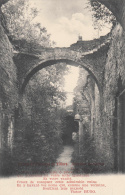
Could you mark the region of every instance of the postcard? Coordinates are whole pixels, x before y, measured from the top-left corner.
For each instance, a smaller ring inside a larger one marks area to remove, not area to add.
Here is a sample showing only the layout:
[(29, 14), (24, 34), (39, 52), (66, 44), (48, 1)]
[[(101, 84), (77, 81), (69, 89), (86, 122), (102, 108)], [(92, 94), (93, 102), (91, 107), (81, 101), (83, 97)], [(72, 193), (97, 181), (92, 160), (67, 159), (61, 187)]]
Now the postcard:
[(125, 125), (125, 48), (125, 0), (118, 0), (26, 0), (0, 0), (0, 188), (3, 195), (41, 194), (54, 195), (70, 194), (121, 195), (125, 195)]

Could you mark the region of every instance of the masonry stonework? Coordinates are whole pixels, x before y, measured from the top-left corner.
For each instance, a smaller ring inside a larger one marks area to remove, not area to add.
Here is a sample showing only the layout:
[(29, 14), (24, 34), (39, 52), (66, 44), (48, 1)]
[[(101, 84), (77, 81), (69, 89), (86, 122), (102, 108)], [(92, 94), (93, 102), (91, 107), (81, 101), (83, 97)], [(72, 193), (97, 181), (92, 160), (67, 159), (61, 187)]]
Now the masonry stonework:
[[(97, 150), (101, 150), (99, 151), (100, 157), (102, 152), (102, 154), (105, 165), (109, 170), (118, 170), (118, 160), (119, 162), (118, 149), (119, 147), (118, 142), (121, 142), (121, 140), (118, 140), (119, 134), (118, 136), (120, 130), (118, 128), (119, 120), (122, 120), (118, 117), (120, 117), (118, 113), (118, 102), (116, 102), (119, 94), (120, 94), (125, 87), (125, 37), (125, 33), (122, 28), (119, 24), (113, 29), (112, 34), (112, 38), (107, 56), (104, 73), (103, 88), (103, 102), (101, 102), (102, 106), (102, 110), (98, 114), (98, 120), (96, 119), (97, 120), (95, 130), (96, 128), (95, 138), (97, 146)], [(122, 87), (120, 86), (119, 81), (120, 79)], [(125, 143), (122, 143), (122, 147), (124, 147)], [(121, 124), (123, 129), (125, 129), (124, 128), (123, 124)], [(100, 115), (100, 120), (99, 118)]]
[(13, 59), (13, 51), (12, 46), (8, 39), (8, 38), (5, 33), (4, 29), (0, 22), (0, 112), (0, 151), (3, 151), (4, 147), (12, 148), (12, 144), (14, 131), (14, 112), (18, 102), (18, 89), (17, 76), (16, 65), (15, 67), (12, 57)]

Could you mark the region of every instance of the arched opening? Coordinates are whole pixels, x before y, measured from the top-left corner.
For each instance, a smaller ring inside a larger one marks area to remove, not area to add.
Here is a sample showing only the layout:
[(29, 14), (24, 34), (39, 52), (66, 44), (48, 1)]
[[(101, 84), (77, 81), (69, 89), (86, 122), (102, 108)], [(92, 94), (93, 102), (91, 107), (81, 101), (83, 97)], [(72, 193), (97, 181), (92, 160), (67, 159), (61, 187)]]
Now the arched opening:
[[(52, 151), (50, 155), (50, 149), (55, 151), (54, 146), (56, 142), (62, 138), (63, 145), (67, 152), (67, 148), (64, 146), (70, 146), (70, 150), (71, 152), (71, 147), (75, 145), (75, 138), (78, 145), (80, 140), (78, 138), (80, 134), (81, 138), (80, 145), (83, 140), (83, 133), (79, 134), (79, 122), (74, 121), (74, 117), (77, 112), (78, 106), (84, 109), (79, 109), (80, 113), (84, 117), (85, 121), (80, 123), (81, 127), (83, 124), (83, 131), (91, 136), (94, 132), (94, 128), (90, 130), (91, 126), (94, 126), (95, 114), (90, 117), (91, 113), (94, 113), (95, 97), (95, 84), (98, 90), (98, 85), (97, 87), (98, 82), (94, 74), (87, 68), (81, 65), (80, 67), (74, 67), (72, 68), (84, 70), (83, 72), (86, 72), (86, 76), (85, 81), (83, 85), (85, 85), (84, 90), (82, 85), (82, 91), (85, 91), (85, 88), (88, 88), (84, 97), (83, 103), (82, 107), (80, 102), (76, 108), (76, 112), (73, 113), (73, 117), (68, 114), (70, 113), (66, 113), (66, 127), (61, 138), (60, 134), (57, 138), (58, 131), (60, 133), (60, 129), (53, 123), (59, 115), (56, 111), (56, 105), (52, 112), (57, 116), (54, 116), (54, 120), (48, 112), (46, 104), (46, 100), (43, 94), (45, 92), (42, 87), (43, 83), (36, 83), (37, 79), (40, 80), (39, 74), (42, 74), (41, 78), (43, 78), (44, 71), (48, 70), (51, 76), (51, 71), (53, 67), (51, 65), (58, 67), (59, 70), (60, 66), (56, 63), (62, 62), (66, 63), (71, 66), (79, 66), (79, 63), (69, 60), (65, 59), (63, 60), (56, 60), (46, 61), (30, 71), (26, 79), (25, 84), (25, 92), (23, 96), (23, 99), (30, 94), (34, 96), (31, 103), (27, 99), (22, 102), (24, 110), (26, 117), (22, 123), (24, 127), (21, 126), (19, 130), (19, 134), (22, 140), (19, 140), (18, 143), (25, 145), (25, 152), (22, 158), (27, 162), (35, 162), (40, 160), (38, 159), (45, 160), (44, 157), (45, 150), (46, 150), (47, 150), (46, 154), (47, 158), (51, 158), (53, 164), (55, 158), (54, 154), (52, 159), (51, 157)], [(39, 94), (40, 88), (39, 86), (38, 92), (38, 96), (35, 92), (35, 87), (41, 85), (42, 90)], [(46, 82), (47, 78), (50, 82), (49, 78), (52, 76), (46, 77), (46, 75), (43, 81)], [(32, 88), (33, 79), (36, 84), (34, 88)], [(41, 151), (44, 153), (40, 157), (37, 154), (37, 152), (42, 153)], [(59, 146), (56, 146), (56, 153), (58, 152)], [(31, 144), (34, 146), (31, 153), (30, 147), (31, 149)], [(27, 93), (32, 87), (31, 93)], [(69, 111), (73, 110), (73, 108), (68, 108)], [(92, 121), (92, 125), (90, 125), (90, 121)], [(74, 140), (72, 139), (75, 134)], [(45, 147), (51, 147), (49, 149)], [(43, 147), (46, 149), (43, 151)], [(17, 139), (19, 137), (17, 134)], [(86, 141), (84, 139), (84, 144)], [(27, 104), (24, 103), (26, 102), (27, 100)], [(25, 125), (25, 121), (26, 123), (26, 128)], [(82, 70), (80, 73), (82, 74)], [(83, 73), (83, 77), (85, 76)], [(68, 83), (70, 84), (70, 80)], [(79, 154), (77, 151), (77, 155)], [(51, 109), (51, 107), (48, 108)], [(59, 64), (62, 65), (64, 64)], [(37, 146), (38, 143), (38, 148)], [(44, 171), (46, 170), (41, 170)]]
[[(91, 90), (86, 93), (91, 93), (85, 95), (89, 97), (87, 97), (83, 96), (87, 101), (87, 98), (88, 98), (88, 101), (90, 101), (89, 110), (90, 108), (90, 125), (89, 129), (91, 129), (89, 132), (89, 133), (92, 137), (94, 135), (95, 127), (97, 121), (96, 120), (100, 107), (101, 92), (101, 88), (99, 83), (98, 80), (93, 72), (90, 68), (88, 68), (86, 64), (81, 64), (72, 60), (68, 59), (58, 59), (56, 60), (47, 60), (34, 66), (31, 70), (27, 73), (22, 85), (21, 92), (22, 96), (24, 93), (25, 89), (27, 85), (30, 80), (36, 73), (44, 68), (57, 64), (62, 63), (68, 64), (69, 65), (78, 67), (79, 66), (84, 70), (88, 72), (87, 84), (89, 89)], [(63, 135), (63, 138), (69, 136), (70, 138), (66, 141), (64, 141), (64, 145), (65, 144), (69, 142), (72, 142), (71, 137), (71, 135), (73, 132), (71, 129), (72, 133), (67, 131), (66, 131), (67, 133)], [(87, 121), (87, 126), (89, 126), (88, 123)], [(92, 96), (90, 95), (92, 93), (93, 94)], [(62, 139), (64, 140), (66, 139)], [(69, 128), (70, 130), (70, 127)]]
[[(86, 95), (84, 94), (85, 101), (90, 101), (89, 110), (90, 108), (90, 114), (89, 112), (90, 118), (90, 123), (91, 125), (89, 134), (92, 136), (94, 135), (95, 127), (97, 121), (96, 121), (99, 110), (100, 109), (101, 89), (100, 85), (95, 75), (92, 70), (89, 69), (86, 64), (81, 64), (72, 60), (68, 59), (58, 59), (56, 60), (47, 60), (34, 66), (26, 75), (26, 76), (22, 85), (21, 92), (22, 96), (23, 95), (26, 87), (28, 83), (33, 76), (38, 72), (44, 68), (57, 64), (62, 63), (68, 64), (69, 65), (78, 67), (79, 66), (88, 73), (87, 82), (87, 86), (90, 90), (88, 91)], [(88, 112), (87, 110), (86, 112)], [(86, 86), (85, 87), (86, 89)], [(87, 123), (88, 125), (88, 122)]]
[(101, 87), (98, 80), (93, 72), (95, 72), (89, 68), (88, 69), (89, 65), (88, 66), (85, 64), (76, 62), (72, 60), (68, 59), (57, 59), (53, 60), (53, 59), (51, 60), (47, 60), (43, 62), (38, 64), (39, 65), (36, 65), (30, 70), (29, 71), (26, 75), (26, 76), (23, 81), (22, 84), (20, 92), (22, 96), (23, 95), (25, 88), (27, 84), (34, 74), (38, 72), (40, 70), (48, 66), (49, 66), (59, 63), (65, 63), (69, 65), (76, 66), (80, 66), (84, 68), (92, 77), (95, 81), (98, 87), (100, 93), (101, 95)]

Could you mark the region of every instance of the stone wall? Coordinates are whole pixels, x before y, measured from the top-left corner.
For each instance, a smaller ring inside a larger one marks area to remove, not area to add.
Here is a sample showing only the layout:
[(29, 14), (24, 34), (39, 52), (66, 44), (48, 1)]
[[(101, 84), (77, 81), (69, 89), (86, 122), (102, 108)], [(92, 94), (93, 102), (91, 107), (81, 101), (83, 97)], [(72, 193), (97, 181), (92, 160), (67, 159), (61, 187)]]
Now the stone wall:
[(12, 143), (14, 132), (14, 123), (15, 123), (14, 119), (15, 109), (18, 104), (18, 88), (16, 66), (14, 65), (13, 58), (13, 50), (12, 46), (9, 41), (7, 35), (6, 37), (5, 31), (3, 27), (0, 22), (0, 151), (7, 147), (12, 148)]
[[(125, 33), (122, 28), (120, 24), (117, 24), (115, 28), (113, 29), (112, 34), (112, 38), (109, 50), (107, 56), (107, 58), (104, 72), (103, 91), (103, 102), (101, 102), (101, 106), (102, 110), (98, 114), (98, 121), (96, 118), (96, 131), (95, 136), (96, 144), (98, 152), (102, 158), (101, 160), (104, 161), (105, 167), (106, 169), (110, 171), (114, 170), (117, 171), (118, 169), (118, 152), (117, 154), (118, 148), (118, 126), (119, 120), (117, 104), (117, 98), (118, 96), (122, 91), (125, 87)], [(121, 82), (121, 84), (119, 84), (119, 79)], [(98, 94), (96, 97), (98, 98)]]
[(70, 46), (71, 50), (84, 52), (88, 52), (97, 48), (103, 44), (105, 44), (107, 41), (108, 40), (110, 39), (110, 33), (106, 34), (108, 35), (102, 36), (98, 39), (89, 40), (87, 41), (83, 40), (79, 40), (75, 43)]
[[(110, 151), (109, 154), (110, 155), (114, 155), (114, 159), (115, 157), (115, 153), (113, 154), (112, 151), (114, 149), (115, 145), (113, 145), (114, 143), (114, 125), (116, 119), (118, 124), (118, 114), (116, 117), (114, 116), (117, 105), (116, 104), (116, 99), (120, 92), (121, 94), (122, 90), (121, 88), (120, 90), (119, 82), (119, 78), (122, 82), (123, 88), (125, 87), (125, 33), (120, 25), (117, 25), (113, 31), (112, 34), (112, 40), (108, 54), (108, 56), (105, 68), (105, 76), (103, 92), (104, 94), (104, 106), (103, 117), (105, 113), (105, 116), (103, 121), (103, 125), (105, 128), (105, 132), (108, 138), (107, 143), (109, 143), (110, 146), (108, 146), (107, 150)], [(112, 139), (113, 136), (113, 141)]]

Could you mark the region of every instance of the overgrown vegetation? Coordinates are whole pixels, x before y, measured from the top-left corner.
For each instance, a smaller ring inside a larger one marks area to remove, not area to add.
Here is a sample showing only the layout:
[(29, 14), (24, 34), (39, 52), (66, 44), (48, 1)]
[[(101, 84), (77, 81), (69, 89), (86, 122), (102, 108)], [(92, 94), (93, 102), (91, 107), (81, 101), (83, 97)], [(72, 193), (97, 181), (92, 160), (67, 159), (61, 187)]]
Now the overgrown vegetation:
[[(63, 132), (62, 129), (62, 125), (65, 114), (65, 109), (62, 108), (62, 104), (63, 104), (65, 100), (65, 96), (63, 92), (63, 86), (64, 82), (63, 77), (64, 73), (67, 72), (67, 67), (63, 64), (58, 65), (54, 65), (51, 67), (45, 68), (36, 74), (31, 80), (27, 86), (24, 95), (22, 104), (19, 109), (17, 117), (15, 126), (15, 130), (13, 150), (13, 154), (4, 153), (4, 160), (7, 164), (3, 168), (3, 174), (8, 175), (22, 175), (43, 174), (49, 172), (53, 166), (55, 162), (58, 155), (62, 149), (63, 142), (62, 137)], [(9, 154), (9, 166), (7, 160)]]
[(97, 0), (90, 0), (88, 4), (89, 4), (88, 6), (92, 12), (93, 21), (94, 23), (94, 27), (100, 30), (102, 30), (103, 27), (106, 26), (109, 28), (111, 27), (109, 26), (114, 26), (116, 22), (116, 19), (112, 12), (104, 5), (102, 4)]
[[(34, 75), (28, 84), (25, 90), (25, 94), (23, 96), (23, 100), (19, 104), (15, 110), (15, 127), (13, 146), (13, 154), (10, 150), (8, 153), (9, 149), (6, 145), (5, 148), (6, 152), (3, 152), (3, 162), (7, 162), (2, 166), (2, 175), (14, 175), (41, 174), (49, 172), (53, 165), (62, 147), (62, 121), (65, 111), (62, 107), (65, 101), (65, 93), (63, 93), (64, 77), (65, 74), (68, 70), (67, 66), (63, 64), (58, 64), (43, 69)], [(21, 0), (10, 0), (3, 8), (4, 15), (6, 22), (4, 23), (8, 32), (8, 36), (13, 40), (26, 40), (26, 42), (31, 43), (32, 47), (41, 45), (43, 47), (49, 47), (54, 44), (50, 41), (50, 36), (47, 31), (40, 23), (34, 22), (34, 20), (38, 13), (37, 9), (29, 5), (29, 1)]]
[[(94, 137), (95, 129), (94, 117), (95, 111), (95, 92), (94, 90), (95, 86), (95, 82), (91, 76), (88, 73), (81, 69), (80, 71), (79, 78), (77, 83), (77, 87), (75, 89), (76, 94), (74, 98), (74, 109), (75, 113), (79, 113), (80, 115), (79, 128), (79, 132), (83, 131), (84, 132), (79, 135), (81, 136), (78, 135), (74, 149), (74, 152), (72, 158), (72, 162), (74, 165), (74, 173), (90, 173), (88, 174), (102, 173), (106, 172), (106, 166), (104, 163), (103, 154), (101, 157), (100, 155), (100, 151), (98, 151), (97, 147), (97, 143), (95, 143), (95, 135)], [(81, 129), (81, 125), (83, 126), (83, 130)]]
[(103, 155), (101, 159), (101, 157), (99, 152), (97, 151), (99, 150), (95, 150), (96, 148), (95, 142), (93, 138), (91, 138), (88, 132), (88, 129), (84, 130), (84, 135), (82, 144), (79, 145), (79, 141), (77, 138), (77, 141), (75, 145), (74, 152), (72, 158), (72, 162), (74, 165), (74, 173), (80, 174), (84, 173), (91, 174), (97, 174), (101, 173), (101, 174), (106, 172), (107, 170), (103, 160)]
[(39, 10), (36, 8), (30, 5), (30, 4), (29, 0), (25, 1), (26, 0), (9, 0), (9, 2), (2, 7), (2, 10), (4, 14), (4, 18), (5, 20), (4, 25), (7, 30), (9, 38), (13, 40), (23, 40), (23, 39), (30, 43), (40, 45), (44, 47), (49, 47), (54, 45), (55, 43), (50, 41), (50, 34), (47, 33), (47, 29), (40, 23), (35, 20), (39, 13)]

